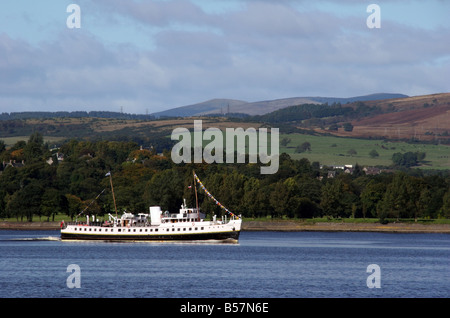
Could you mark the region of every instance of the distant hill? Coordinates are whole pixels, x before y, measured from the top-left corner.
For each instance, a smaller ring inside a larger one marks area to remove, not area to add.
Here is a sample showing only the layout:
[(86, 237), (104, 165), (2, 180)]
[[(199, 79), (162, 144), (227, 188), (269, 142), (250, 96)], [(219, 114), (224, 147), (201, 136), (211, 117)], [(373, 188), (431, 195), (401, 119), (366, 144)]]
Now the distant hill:
[(231, 109), (235, 110), (237, 107), (242, 106), (248, 104), (247, 102), (239, 100), (227, 99), (214, 99), (195, 104), (184, 106), (178, 107), (164, 111), (157, 112), (150, 115), (161, 118), (162, 117), (187, 117), (213, 113), (216, 114), (225, 114), (229, 112), (232, 112)]
[[(228, 116), (203, 118), (203, 128), (216, 127), (223, 129), (231, 127), (256, 128), (263, 126), (279, 127), (281, 133), (324, 134), (345, 137), (393, 140), (424, 141), (439, 144), (450, 144), (450, 92), (426, 95), (384, 99), (388, 97), (399, 96), (392, 94), (380, 94), (349, 98), (328, 98), (318, 97), (292, 98), (252, 103), (228, 99), (219, 99), (197, 104), (197, 111), (207, 112), (219, 108), (218, 114), (230, 112), (234, 115)], [(21, 112), (0, 114), (0, 140), (7, 138), (17, 138), (8, 140), (8, 145), (13, 144), (20, 138), (27, 140), (32, 133), (38, 131), (47, 138), (52, 137), (63, 139), (80, 138), (111, 140), (131, 140), (143, 145), (150, 145), (168, 150), (170, 141), (167, 137), (174, 128), (181, 127), (193, 128), (193, 118), (178, 116), (178, 118), (156, 118), (152, 115), (136, 115), (108, 112), (75, 112)], [(264, 115), (250, 115), (240, 118), (234, 116), (239, 108), (243, 111), (257, 110)], [(181, 110), (188, 112), (196, 105), (190, 105)], [(277, 107), (281, 108), (271, 112), (264, 112)]]
[(367, 117), (351, 121), (354, 127), (352, 132), (342, 135), (357, 135), (361, 137), (382, 137), (388, 139), (403, 139), (426, 140), (432, 140), (439, 141), (450, 140), (450, 93), (443, 93), (439, 94), (434, 94), (408, 97), (382, 101), (368, 101), (364, 103), (369, 107), (375, 107), (383, 109), (383, 113), (376, 115)]
[(435, 94), (385, 99), (386, 95), (371, 95), (353, 98), (354, 102), (342, 103), (348, 99), (321, 99), (328, 104), (317, 104), (309, 103), (285, 107), (266, 114), (249, 116), (245, 120), (251, 122), (267, 123), (280, 128), (282, 132), (298, 132), (300, 128), (304, 133), (311, 133), (330, 134), (335, 136), (393, 140), (423, 141), (450, 144), (450, 93)]
[(8, 113), (4, 112), (0, 114), (0, 120), (21, 120), (34, 119), (57, 118), (108, 118), (115, 119), (138, 120), (145, 120), (154, 119), (154, 116), (149, 115), (135, 114), (131, 114), (119, 112), (103, 111), (89, 111), (91, 112), (83, 111), (58, 111), (54, 112), (46, 111), (26, 111), (22, 112), (14, 112)]
[(368, 95), (345, 98), (331, 97), (296, 97), (279, 99), (253, 102), (248, 102), (239, 100), (227, 99), (215, 99), (195, 104), (175, 108), (151, 114), (156, 117), (184, 117), (216, 114), (239, 113), (250, 115), (263, 115), (286, 107), (303, 104), (310, 104), (339, 103), (343, 104), (350, 103), (357, 101), (365, 101), (380, 100), (398, 98), (405, 98), (409, 96), (401, 94), (378, 93)]
[(361, 96), (352, 97), (346, 98), (324, 97), (310, 97), (310, 99), (320, 103), (326, 103), (330, 104), (335, 103), (339, 103), (344, 104), (351, 103), (359, 101), (375, 101), (400, 98), (408, 98), (408, 96), (403, 94), (383, 93), (375, 93), (377, 94), (372, 94)]
[(429, 141), (450, 143), (450, 93), (434, 94), (386, 99), (369, 99), (364, 101), (358, 98), (354, 102), (344, 103), (338, 100), (332, 101), (340, 103), (324, 105), (304, 104), (283, 108), (267, 114), (248, 117), (248, 120), (270, 123), (285, 128), (292, 127), (345, 137), (376, 138), (419, 141)]

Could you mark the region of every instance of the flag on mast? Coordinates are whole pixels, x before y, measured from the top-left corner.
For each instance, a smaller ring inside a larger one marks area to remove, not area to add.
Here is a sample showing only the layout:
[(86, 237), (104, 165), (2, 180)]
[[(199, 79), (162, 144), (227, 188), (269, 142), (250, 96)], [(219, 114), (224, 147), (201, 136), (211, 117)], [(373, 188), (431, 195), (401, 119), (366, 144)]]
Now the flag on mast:
[(107, 172), (105, 176), (110, 176), (111, 174), (109, 170), (108, 174)]

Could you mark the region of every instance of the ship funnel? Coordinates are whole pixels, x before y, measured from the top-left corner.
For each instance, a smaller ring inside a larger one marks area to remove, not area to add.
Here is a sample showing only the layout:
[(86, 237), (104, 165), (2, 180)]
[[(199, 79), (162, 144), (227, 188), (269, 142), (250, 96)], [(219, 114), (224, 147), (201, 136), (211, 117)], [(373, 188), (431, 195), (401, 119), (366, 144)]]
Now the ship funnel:
[(155, 225), (157, 226), (161, 224), (161, 208), (158, 206), (152, 206), (151, 208), (150, 206), (150, 211), (151, 225)]

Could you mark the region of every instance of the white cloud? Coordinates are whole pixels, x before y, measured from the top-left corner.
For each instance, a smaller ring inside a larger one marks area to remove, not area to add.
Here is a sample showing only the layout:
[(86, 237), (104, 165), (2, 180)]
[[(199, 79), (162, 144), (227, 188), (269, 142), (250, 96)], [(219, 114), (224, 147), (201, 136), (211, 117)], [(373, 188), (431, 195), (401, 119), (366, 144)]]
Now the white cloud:
[[(6, 33), (0, 33), (0, 111), (43, 110), (117, 110), (123, 105), (124, 111), (138, 113), (153, 112), (215, 98), (231, 98), (251, 101), (299, 96), (335, 96), (344, 97), (381, 92), (395, 92), (413, 95), (449, 91), (450, 51), (450, 27), (448, 23), (438, 27), (428, 28), (408, 25), (394, 19), (383, 20), (381, 29), (368, 29), (365, 22), (368, 14), (359, 2), (347, 1), (343, 8), (358, 5), (363, 9), (360, 14), (340, 14), (334, 2), (320, 1), (320, 7), (301, 1), (241, 1), (223, 2), (214, 10), (210, 2), (194, 1), (151, 1), (99, 0), (94, 3), (90, 1), (79, 1), (82, 11), (82, 29), (68, 29), (64, 27), (67, 13), (63, 12), (59, 31), (38, 42)], [(328, 5), (333, 9), (323, 10)], [(54, 26), (48, 30), (59, 29)]]

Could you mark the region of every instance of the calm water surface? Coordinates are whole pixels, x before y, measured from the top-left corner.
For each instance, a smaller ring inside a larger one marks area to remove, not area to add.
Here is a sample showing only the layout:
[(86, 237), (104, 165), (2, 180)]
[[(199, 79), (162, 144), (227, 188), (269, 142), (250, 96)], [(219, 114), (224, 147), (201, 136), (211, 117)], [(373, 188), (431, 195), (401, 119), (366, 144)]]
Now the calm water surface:
[[(99, 242), (60, 242), (58, 231), (5, 231), (0, 231), (0, 297), (26, 298), (47, 297), (62, 297), (179, 298), (190, 297), (203, 298), (246, 298), (371, 297), (410, 297), (445, 298), (450, 297), (450, 235), (442, 234), (329, 233), (319, 232), (242, 232), (239, 244), (181, 243), (121, 243)], [(377, 264), (380, 269), (380, 288), (368, 288), (367, 280), (371, 273), (366, 270), (370, 264)], [(66, 270), (71, 263), (80, 267), (80, 288), (68, 288), (67, 279), (72, 273)]]

